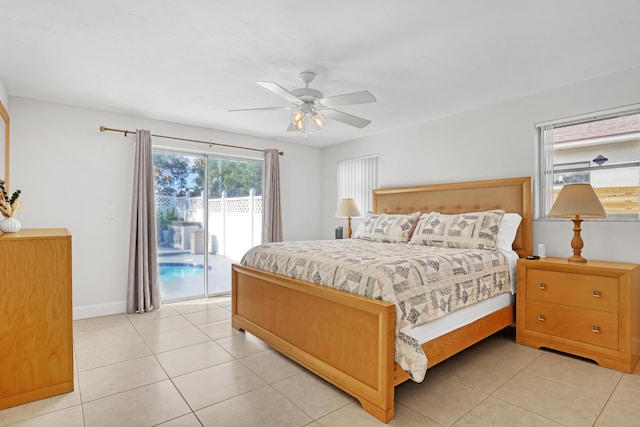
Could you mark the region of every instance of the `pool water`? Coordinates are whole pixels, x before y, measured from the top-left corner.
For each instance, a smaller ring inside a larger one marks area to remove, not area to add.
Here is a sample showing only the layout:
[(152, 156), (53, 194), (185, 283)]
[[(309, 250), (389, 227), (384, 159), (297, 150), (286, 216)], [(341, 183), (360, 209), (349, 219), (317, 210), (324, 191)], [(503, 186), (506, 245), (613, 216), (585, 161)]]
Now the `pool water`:
[[(195, 276), (200, 276), (204, 274), (204, 265), (200, 264), (176, 263), (159, 263), (159, 271), (160, 281), (166, 282), (167, 281), (179, 280)], [(208, 270), (211, 270), (210, 265)]]

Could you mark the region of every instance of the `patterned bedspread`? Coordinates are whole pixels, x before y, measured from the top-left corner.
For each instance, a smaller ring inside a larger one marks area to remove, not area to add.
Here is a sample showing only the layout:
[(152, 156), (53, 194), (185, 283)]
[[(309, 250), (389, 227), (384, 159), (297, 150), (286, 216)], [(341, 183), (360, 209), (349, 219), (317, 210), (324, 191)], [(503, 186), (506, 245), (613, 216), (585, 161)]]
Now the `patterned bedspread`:
[(249, 250), (241, 261), (243, 265), (393, 303), (396, 307), (395, 359), (414, 381), (422, 382), (427, 368), (427, 358), (413, 334), (412, 328), (478, 302), (510, 291), (509, 267), (506, 255), (497, 250), (454, 249), (399, 243), (379, 243), (355, 239), (341, 240), (305, 241), (264, 244)]

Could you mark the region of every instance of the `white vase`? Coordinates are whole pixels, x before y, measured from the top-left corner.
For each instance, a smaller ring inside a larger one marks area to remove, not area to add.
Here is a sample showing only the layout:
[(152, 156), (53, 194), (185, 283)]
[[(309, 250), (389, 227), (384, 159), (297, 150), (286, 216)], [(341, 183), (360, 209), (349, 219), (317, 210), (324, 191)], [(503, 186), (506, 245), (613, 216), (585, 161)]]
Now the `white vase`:
[(20, 222), (14, 217), (9, 217), (7, 218), (6, 218), (2, 221), (0, 221), (0, 231), (7, 233), (17, 232), (20, 230), (21, 226)]

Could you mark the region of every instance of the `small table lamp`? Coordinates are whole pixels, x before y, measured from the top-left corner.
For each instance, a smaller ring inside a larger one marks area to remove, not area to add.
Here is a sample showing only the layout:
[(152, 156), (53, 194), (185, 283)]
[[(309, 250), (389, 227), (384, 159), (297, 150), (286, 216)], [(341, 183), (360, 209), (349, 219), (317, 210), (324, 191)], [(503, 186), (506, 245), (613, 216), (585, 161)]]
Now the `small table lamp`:
[(344, 198), (338, 203), (337, 210), (335, 216), (338, 217), (347, 217), (348, 220), (347, 225), (347, 238), (351, 238), (352, 233), (351, 222), (351, 217), (357, 217), (361, 215), (356, 203), (354, 199), (350, 198)]
[(561, 190), (548, 215), (550, 217), (566, 217), (573, 218), (574, 226), (573, 230), (574, 234), (571, 244), (574, 254), (567, 261), (577, 263), (585, 263), (588, 261), (580, 255), (584, 244), (580, 234), (581, 230), (580, 225), (582, 218), (602, 218), (606, 217), (606, 213), (593, 188), (589, 183), (577, 183), (575, 184), (566, 184)]

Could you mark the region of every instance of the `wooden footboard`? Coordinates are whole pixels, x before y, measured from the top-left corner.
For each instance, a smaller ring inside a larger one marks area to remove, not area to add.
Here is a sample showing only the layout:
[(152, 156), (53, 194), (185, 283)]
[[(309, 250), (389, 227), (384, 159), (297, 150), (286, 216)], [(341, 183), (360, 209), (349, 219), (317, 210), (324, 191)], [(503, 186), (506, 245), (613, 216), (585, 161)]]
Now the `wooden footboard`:
[(232, 324), (234, 328), (250, 332), (277, 350), (359, 400), (365, 410), (385, 423), (394, 418), (394, 359), (395, 309), (393, 304), (371, 299), (238, 265), (232, 265)]
[[(395, 308), (393, 304), (372, 299), (234, 264), (232, 268), (232, 324), (234, 328), (250, 332), (283, 354), (359, 400), (365, 410), (386, 424), (394, 418), (394, 386), (409, 379), (409, 375), (394, 362)], [(422, 346), (431, 366), (440, 362), (513, 323), (514, 319), (513, 306), (508, 306), (465, 326), (426, 343)]]

